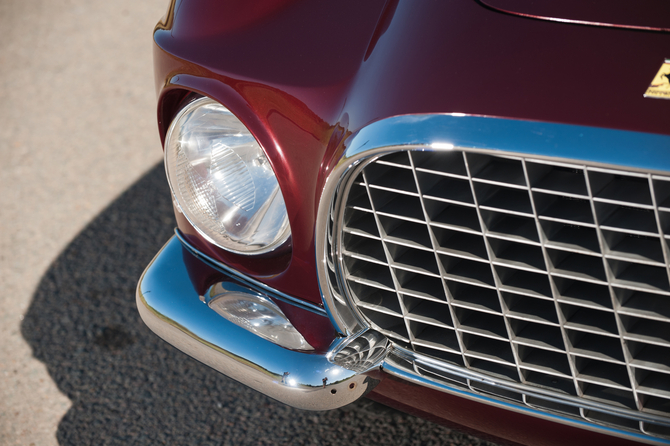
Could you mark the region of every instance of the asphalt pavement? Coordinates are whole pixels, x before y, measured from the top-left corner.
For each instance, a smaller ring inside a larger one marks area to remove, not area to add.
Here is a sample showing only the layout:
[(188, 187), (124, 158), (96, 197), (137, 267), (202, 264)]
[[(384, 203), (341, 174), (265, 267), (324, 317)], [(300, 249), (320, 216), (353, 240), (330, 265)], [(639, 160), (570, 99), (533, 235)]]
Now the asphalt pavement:
[(174, 223), (155, 121), (155, 101), (151, 57), (151, 29), (167, 8), (167, 0), (105, 2), (97, 0), (2, 0), (0, 8), (0, 250), (0, 445), (17, 445), (286, 444), (417, 444), (486, 444), (477, 439), (365, 400), (331, 412), (308, 412), (290, 408), (242, 386), (190, 358), (158, 339), (142, 324), (134, 304), (135, 285), (144, 267), (172, 234)]

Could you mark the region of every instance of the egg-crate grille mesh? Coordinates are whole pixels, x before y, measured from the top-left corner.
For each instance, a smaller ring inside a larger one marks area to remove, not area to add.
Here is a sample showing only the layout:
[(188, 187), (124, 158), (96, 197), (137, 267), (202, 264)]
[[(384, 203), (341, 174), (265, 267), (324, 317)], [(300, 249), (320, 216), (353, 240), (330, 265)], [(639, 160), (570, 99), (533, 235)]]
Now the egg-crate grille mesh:
[[(442, 152), (410, 150), (392, 153), (367, 164), (351, 184), (343, 212), (340, 238), (341, 270), (352, 304), (369, 325), (406, 349), (501, 379), (617, 407), (670, 419), (670, 284), (668, 267), (670, 232), (670, 177), (543, 160), (456, 150)], [(492, 388), (479, 390), (522, 402), (528, 405), (659, 436), (670, 437), (669, 427), (517, 395), (504, 395)], [(334, 263), (329, 263), (337, 305), (347, 305), (337, 285)], [(332, 242), (331, 221), (328, 240)]]

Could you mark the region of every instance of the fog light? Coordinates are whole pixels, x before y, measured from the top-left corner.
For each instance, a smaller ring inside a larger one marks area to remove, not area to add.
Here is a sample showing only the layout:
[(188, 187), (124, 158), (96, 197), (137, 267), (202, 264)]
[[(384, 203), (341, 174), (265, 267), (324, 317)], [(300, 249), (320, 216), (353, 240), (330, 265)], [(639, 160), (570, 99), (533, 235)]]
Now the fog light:
[(214, 100), (207, 98), (202, 98), (189, 103), (175, 118), (167, 133), (165, 147), (165, 160), (167, 176), (176, 202), (182, 212), (197, 231), (209, 241), (225, 249), (242, 254), (256, 254), (270, 251), (285, 243), (291, 233), (284, 200), (274, 172), (265, 154), (256, 140), (246, 127), (230, 111)]
[(269, 341), (286, 348), (294, 350), (313, 350), (313, 348), (295, 328), (275, 303), (271, 300), (247, 288), (231, 283), (218, 283), (210, 288), (204, 298), (209, 307), (231, 322)]

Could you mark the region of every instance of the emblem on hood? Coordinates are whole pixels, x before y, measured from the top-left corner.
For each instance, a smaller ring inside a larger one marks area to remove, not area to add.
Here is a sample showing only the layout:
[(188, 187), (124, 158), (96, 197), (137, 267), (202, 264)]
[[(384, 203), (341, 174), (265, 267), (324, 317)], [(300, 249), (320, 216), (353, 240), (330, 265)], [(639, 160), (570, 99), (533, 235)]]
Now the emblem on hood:
[(670, 59), (666, 59), (659, 70), (646, 91), (643, 97), (670, 99)]

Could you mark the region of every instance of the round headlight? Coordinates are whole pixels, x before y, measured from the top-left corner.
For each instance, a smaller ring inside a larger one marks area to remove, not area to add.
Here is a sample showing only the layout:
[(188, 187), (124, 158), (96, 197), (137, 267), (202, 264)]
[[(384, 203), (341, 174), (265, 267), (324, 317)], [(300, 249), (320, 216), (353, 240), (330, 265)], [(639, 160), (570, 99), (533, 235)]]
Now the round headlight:
[(165, 146), (165, 161), (168, 180), (175, 199), (182, 212), (198, 232), (211, 242), (229, 251), (244, 254), (256, 254), (270, 251), (284, 243), (291, 234), (284, 200), (274, 172), (265, 154), (256, 140), (246, 127), (230, 111), (214, 100), (207, 98), (200, 98), (187, 105), (176, 117), (168, 130)]

